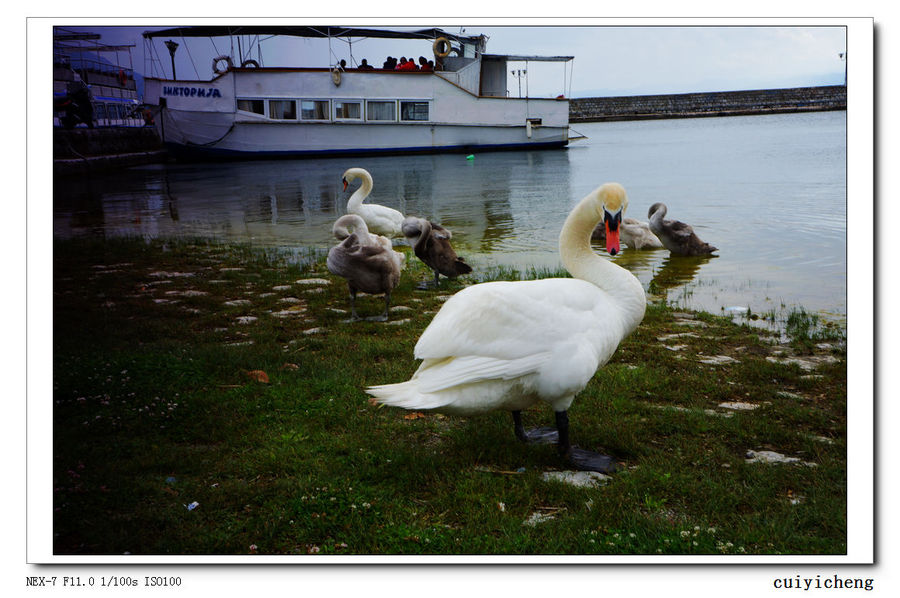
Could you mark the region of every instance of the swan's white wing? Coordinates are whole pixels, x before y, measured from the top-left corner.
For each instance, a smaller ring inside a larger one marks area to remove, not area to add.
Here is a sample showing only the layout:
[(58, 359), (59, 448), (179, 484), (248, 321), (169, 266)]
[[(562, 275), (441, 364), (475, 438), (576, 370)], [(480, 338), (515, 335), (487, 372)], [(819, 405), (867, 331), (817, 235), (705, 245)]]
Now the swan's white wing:
[(508, 360), (476, 356), (468, 356), (438, 360), (427, 360), (416, 374), (419, 381), (418, 390), (422, 393), (431, 393), (466, 384), (472, 384), (487, 380), (512, 380), (540, 370), (550, 357), (549, 353), (543, 352), (516, 359)]
[(594, 285), (577, 279), (558, 279), (532, 281), (484, 283), (465, 288), (447, 301), (421, 336), (415, 348), (415, 357), (421, 359), (440, 359), (448, 357), (476, 356), (512, 360), (547, 352), (549, 348), (560, 346), (595, 330), (597, 339), (603, 338), (602, 328), (609, 328), (617, 344), (621, 337), (616, 316), (617, 310), (609, 297)]
[(370, 231), (374, 233), (389, 236), (397, 236), (402, 235), (402, 225), (404, 217), (399, 211), (383, 206), (376, 204), (363, 204), (359, 208), (357, 213), (364, 219)]

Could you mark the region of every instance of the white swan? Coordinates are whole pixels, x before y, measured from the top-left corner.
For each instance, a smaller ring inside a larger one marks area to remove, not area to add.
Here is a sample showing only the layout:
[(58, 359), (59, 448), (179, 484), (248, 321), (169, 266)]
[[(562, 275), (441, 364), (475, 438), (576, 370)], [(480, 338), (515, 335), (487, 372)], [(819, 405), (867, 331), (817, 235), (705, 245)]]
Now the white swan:
[[(623, 218), (620, 227), (620, 240), (625, 243), (629, 248), (637, 250), (646, 249), (657, 249), (665, 247), (650, 228), (649, 223), (640, 221), (632, 218)], [(602, 224), (595, 227), (591, 239), (600, 241), (605, 240), (605, 228)]]
[(718, 249), (701, 240), (694, 232), (691, 226), (681, 221), (669, 220), (664, 219), (668, 209), (665, 204), (657, 202), (650, 207), (648, 213), (650, 227), (670, 252), (677, 255), (688, 256), (697, 256), (710, 254)]
[(438, 286), (440, 273), (451, 278), (472, 272), (472, 268), (461, 258), (456, 253), (450, 243), (452, 232), (442, 226), (422, 218), (410, 216), (403, 221), (402, 228), (403, 233), (412, 245), (415, 255), (434, 271), (434, 287)]
[(388, 207), (376, 204), (362, 204), (363, 200), (371, 193), (373, 186), (373, 180), (369, 172), (361, 168), (349, 168), (342, 176), (343, 187), (345, 192), (350, 182), (358, 178), (362, 180), (360, 187), (352, 194), (347, 203), (347, 213), (356, 214), (364, 219), (370, 232), (392, 238), (402, 235), (402, 223), (405, 217), (401, 212)]
[[(512, 411), (516, 437), (526, 442), (556, 438), (559, 453), (583, 470), (614, 471), (614, 459), (571, 446), (567, 411), (577, 393), (584, 389), (596, 371), (611, 358), (621, 340), (639, 325), (644, 315), (647, 300), (640, 282), (630, 272), (592, 252), (590, 238), (595, 224), (602, 219), (607, 227), (607, 251), (612, 255), (618, 252), (618, 225), (628, 200), (623, 186), (608, 182), (585, 197), (570, 213), (563, 226), (559, 241), (561, 260), (574, 278), (557, 278), (529, 281), (484, 283), (470, 286), (451, 297), (442, 307), (415, 345), (414, 356), (423, 361), (411, 379), (401, 383), (369, 387), (366, 391), (380, 403), (416, 410), (434, 410), (450, 414), (471, 415), (499, 409)], [(542, 401), (555, 410), (557, 433), (523, 430), (520, 411)]]
[(400, 274), (405, 258), (404, 254), (394, 251), (390, 240), (382, 236), (370, 234), (364, 220), (356, 214), (348, 214), (339, 218), (333, 225), (333, 234), (343, 242), (329, 250), (326, 265), (330, 272), (346, 279), (349, 287), (352, 317), (353, 321), (360, 319), (356, 312), (355, 301), (357, 292), (385, 295), (385, 311), (383, 315), (371, 319), (381, 321), (387, 321), (391, 297), (391, 292), (399, 282)]

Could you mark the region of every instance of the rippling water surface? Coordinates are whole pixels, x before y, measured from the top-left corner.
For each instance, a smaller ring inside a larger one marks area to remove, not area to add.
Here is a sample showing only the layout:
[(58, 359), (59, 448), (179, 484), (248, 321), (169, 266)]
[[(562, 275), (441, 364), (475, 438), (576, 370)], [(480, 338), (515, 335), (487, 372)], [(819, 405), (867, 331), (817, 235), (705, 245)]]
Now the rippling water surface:
[(80, 236), (212, 237), (266, 246), (327, 248), (332, 245), (331, 223), (344, 212), (352, 189), (342, 191), (341, 175), (347, 167), (365, 167), (374, 177), (374, 190), (368, 200), (437, 221), (453, 231), (454, 246), (477, 270), (495, 266), (557, 268), (557, 236), (569, 209), (591, 190), (606, 181), (622, 182), (629, 194), (628, 216), (646, 221), (648, 207), (659, 200), (668, 206), (668, 217), (690, 223), (701, 238), (720, 248), (715, 258), (674, 258), (666, 251), (625, 251), (614, 259), (637, 275), (646, 288), (684, 306), (714, 312), (746, 307), (757, 313), (800, 306), (840, 321), (846, 314), (846, 230), (845, 111), (824, 113), (578, 124), (572, 128), (589, 137), (561, 151), (484, 153), (469, 161), (462, 155), (385, 157), (147, 166), (105, 176), (58, 181), (54, 186), (54, 234), (61, 238)]

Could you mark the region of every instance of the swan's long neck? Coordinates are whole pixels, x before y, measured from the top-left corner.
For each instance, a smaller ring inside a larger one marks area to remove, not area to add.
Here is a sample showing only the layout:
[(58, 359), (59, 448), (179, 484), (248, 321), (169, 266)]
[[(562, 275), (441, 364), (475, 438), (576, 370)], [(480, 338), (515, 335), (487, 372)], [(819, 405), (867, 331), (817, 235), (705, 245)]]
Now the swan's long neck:
[(414, 251), (417, 250), (424, 249), (425, 245), (432, 233), (432, 227), (430, 222), (426, 219), (422, 219), (420, 223), (420, 229), (418, 238), (416, 240), (414, 247)]
[(652, 206), (649, 215), (649, 220), (652, 225), (658, 228), (660, 228), (664, 222), (664, 218), (667, 212), (667, 208), (664, 204), (658, 203)]
[(564, 223), (560, 236), (559, 247), (562, 263), (573, 277), (587, 281), (609, 294), (620, 308), (629, 331), (635, 327), (643, 318), (646, 307), (646, 297), (640, 282), (633, 274), (609, 260), (600, 257), (592, 249), (590, 243), (591, 235), (596, 225), (602, 218), (602, 212), (596, 208), (598, 202), (589, 195), (573, 209)]
[(356, 177), (362, 180), (361, 185), (351, 196), (348, 201), (347, 208), (348, 211), (353, 211), (359, 208), (363, 201), (370, 193), (373, 187), (373, 182), (370, 176), (366, 174), (361, 174)]
[(370, 244), (372, 240), (365, 221), (359, 216), (355, 214), (347, 214), (338, 219), (333, 226), (333, 233), (337, 239), (344, 240), (351, 234), (349, 228), (352, 228), (358, 239), (361, 244)]

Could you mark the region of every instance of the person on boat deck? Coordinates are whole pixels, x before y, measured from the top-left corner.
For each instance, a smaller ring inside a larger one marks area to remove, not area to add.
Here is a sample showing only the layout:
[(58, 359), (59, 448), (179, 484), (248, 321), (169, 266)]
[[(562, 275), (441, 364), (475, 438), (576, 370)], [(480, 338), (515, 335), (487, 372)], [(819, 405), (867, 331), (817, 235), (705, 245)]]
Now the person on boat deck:
[(346, 70), (346, 61), (345, 59), (341, 59), (339, 64), (342, 71)]
[(367, 59), (363, 58), (359, 66), (358, 67), (359, 70), (374, 70), (374, 67), (368, 64)]
[(396, 59), (394, 57), (388, 56), (384, 63), (382, 68), (385, 70), (394, 70), (397, 65)]
[(433, 62), (427, 60), (423, 57), (420, 56), (419, 61), (420, 67), (419, 65), (419, 70), (423, 71), (432, 72), (434, 71)]
[(414, 71), (418, 70), (418, 69), (414, 61), (410, 59), (410, 60), (401, 59), (401, 63), (398, 65), (397, 70), (406, 71)]

